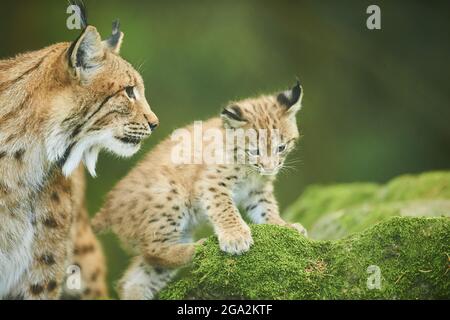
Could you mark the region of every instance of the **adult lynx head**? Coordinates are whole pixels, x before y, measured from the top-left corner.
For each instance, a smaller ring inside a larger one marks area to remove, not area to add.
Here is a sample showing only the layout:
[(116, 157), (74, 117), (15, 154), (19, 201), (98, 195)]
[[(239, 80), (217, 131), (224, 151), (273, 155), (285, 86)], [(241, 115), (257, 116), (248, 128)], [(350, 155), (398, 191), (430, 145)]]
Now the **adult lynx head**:
[(257, 98), (248, 99), (232, 103), (223, 110), (221, 115), (225, 128), (237, 130), (242, 129), (245, 134), (245, 143), (237, 143), (236, 154), (245, 155), (245, 163), (249, 164), (251, 169), (263, 175), (275, 175), (283, 166), (287, 155), (292, 151), (299, 136), (299, 133), (296, 120), (296, 114), (301, 108), (301, 103), (303, 95), (303, 90), (299, 82), (291, 89), (274, 95), (261, 96)]
[(83, 161), (90, 173), (95, 176), (95, 167), (99, 151), (104, 149), (124, 157), (130, 156), (139, 150), (141, 140), (149, 135), (158, 125), (158, 119), (151, 109), (145, 97), (143, 80), (138, 72), (126, 61), (119, 56), (120, 47), (124, 36), (119, 30), (119, 24), (114, 22), (112, 35), (106, 40), (102, 41), (95, 27), (87, 25), (76, 40), (72, 43), (59, 43), (43, 49), (19, 55), (11, 59), (0, 60), (0, 153), (1, 165), (14, 167), (19, 162), (23, 164), (31, 164), (34, 169), (30, 170), (30, 179), (40, 180), (44, 174), (45, 167), (57, 165), (67, 177)]
[(61, 86), (50, 102), (50, 112), (53, 116), (48, 124), (48, 134), (46, 138), (46, 146), (49, 159), (58, 162), (61, 166), (64, 174), (68, 175), (83, 161), (90, 173), (95, 176), (95, 166), (100, 149), (106, 149), (120, 156), (129, 157), (139, 150), (141, 140), (149, 135), (158, 125), (158, 119), (152, 111), (145, 97), (144, 83), (139, 73), (126, 61), (119, 56), (120, 47), (124, 36), (119, 30), (118, 23), (114, 23), (112, 36), (103, 42), (95, 27), (87, 26), (76, 41), (66, 48), (55, 67), (55, 78)]

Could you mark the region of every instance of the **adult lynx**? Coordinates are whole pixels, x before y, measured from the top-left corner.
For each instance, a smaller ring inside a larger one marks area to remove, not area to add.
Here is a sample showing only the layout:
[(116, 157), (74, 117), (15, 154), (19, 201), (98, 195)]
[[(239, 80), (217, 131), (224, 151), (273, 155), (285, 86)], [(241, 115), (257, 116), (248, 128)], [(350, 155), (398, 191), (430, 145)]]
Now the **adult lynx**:
[(91, 233), (84, 204), (84, 179), (81, 172), (71, 175), (83, 161), (89, 172), (94, 176), (97, 157), (102, 148), (121, 156), (131, 156), (139, 149), (140, 141), (149, 135), (158, 124), (158, 120), (145, 99), (143, 82), (138, 72), (118, 55), (123, 36), (115, 23), (111, 37), (103, 42), (94, 26), (86, 26), (77, 40), (72, 43), (59, 43), (41, 50), (19, 55), (14, 58), (0, 61), (0, 275), (0, 298), (48, 299), (60, 297), (67, 264), (73, 263), (73, 253), (77, 263), (81, 263), (85, 298), (106, 294), (105, 284), (96, 284), (104, 279), (103, 258), (97, 242)]

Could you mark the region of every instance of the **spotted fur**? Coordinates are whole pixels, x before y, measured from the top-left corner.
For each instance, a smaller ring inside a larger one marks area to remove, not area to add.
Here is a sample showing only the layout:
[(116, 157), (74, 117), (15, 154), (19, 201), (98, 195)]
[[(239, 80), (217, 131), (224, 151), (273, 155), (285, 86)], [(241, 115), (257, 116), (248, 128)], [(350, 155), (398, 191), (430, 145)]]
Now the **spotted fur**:
[[(74, 43), (59, 43), (41, 50), (19, 55), (14, 58), (0, 61), (0, 276), (0, 297), (22, 297), (26, 299), (51, 299), (60, 297), (62, 290), (66, 266), (71, 263), (73, 250), (80, 246), (92, 245), (98, 253), (97, 243), (83, 219), (87, 221), (85, 210), (73, 194), (74, 186), (83, 183), (81, 178), (72, 175), (82, 161), (93, 176), (98, 154), (102, 148), (120, 156), (130, 156), (138, 150), (142, 139), (148, 136), (159, 122), (145, 98), (143, 81), (138, 72), (118, 55), (123, 36), (116, 23), (112, 41), (102, 41), (95, 27), (88, 25)], [(87, 277), (101, 281), (104, 274), (103, 260), (98, 258), (99, 272), (92, 269)], [(96, 285), (93, 291), (107, 292), (100, 285)]]
[[(110, 192), (104, 205), (93, 221), (94, 230), (100, 231), (111, 228), (127, 246), (137, 252), (137, 256), (119, 283), (120, 296), (124, 299), (153, 299), (160, 289), (164, 287), (174, 274), (176, 269), (189, 263), (194, 255), (196, 243), (191, 240), (191, 229), (203, 219), (208, 219), (213, 226), (222, 250), (232, 254), (240, 254), (249, 250), (253, 242), (250, 229), (239, 214), (238, 207), (242, 207), (253, 223), (267, 223), (291, 227), (305, 234), (305, 229), (297, 224), (292, 225), (286, 222), (280, 217), (278, 207), (273, 191), (273, 183), (275, 175), (282, 166), (286, 157), (293, 148), (299, 136), (295, 115), (300, 108), (301, 98), (301, 88), (298, 83), (294, 88), (278, 95), (266, 96), (236, 102), (225, 108), (220, 118), (215, 118), (203, 123), (203, 130), (214, 128), (222, 131), (225, 138), (225, 128), (238, 129), (278, 129), (281, 134), (281, 139), (277, 145), (269, 144), (270, 148), (276, 148), (280, 145), (286, 145), (281, 152), (263, 154), (252, 164), (173, 164), (172, 159), (172, 151), (177, 141), (168, 139), (161, 143)], [(230, 156), (235, 157), (244, 145), (230, 151)], [(207, 148), (211, 142), (203, 142), (203, 149)], [(193, 137), (193, 126), (187, 128)]]
[[(71, 177), (71, 180), (76, 183), (72, 188), (71, 193), (72, 193), (74, 220), (71, 231), (71, 252), (69, 252), (70, 260), (70, 265), (79, 267), (81, 274), (81, 287), (77, 289), (70, 288), (68, 285), (63, 286), (63, 290), (62, 299), (98, 299), (108, 297), (108, 289), (106, 283), (106, 263), (102, 248), (92, 231), (85, 202), (85, 178), (83, 168), (80, 166)], [(47, 226), (52, 229), (58, 227), (51, 221), (47, 221)], [(66, 270), (66, 276), (69, 275), (69, 267)]]

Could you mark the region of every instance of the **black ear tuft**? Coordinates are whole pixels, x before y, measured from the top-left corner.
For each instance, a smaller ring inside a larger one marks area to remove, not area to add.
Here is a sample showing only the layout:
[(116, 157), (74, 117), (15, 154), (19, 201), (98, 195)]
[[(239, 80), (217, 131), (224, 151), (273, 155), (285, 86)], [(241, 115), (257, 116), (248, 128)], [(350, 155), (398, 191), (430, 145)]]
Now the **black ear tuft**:
[(277, 100), (280, 104), (289, 108), (301, 102), (302, 92), (302, 88), (300, 84), (300, 82), (297, 78), (297, 82), (291, 89), (278, 94), (277, 99)]
[(291, 103), (294, 104), (298, 102), (301, 96), (302, 92), (302, 88), (300, 84), (300, 82), (297, 78), (297, 81), (295, 85), (291, 90)]
[(107, 40), (110, 46), (112, 47), (116, 47), (118, 44), (120, 40), (121, 35), (120, 32), (120, 23), (119, 19), (116, 19), (112, 24), (112, 32), (111, 36)]
[(103, 41), (105, 48), (106, 48), (117, 54), (119, 54), (124, 35), (120, 30), (120, 23), (118, 19), (112, 22), (112, 33), (110, 37), (104, 41)]
[(114, 35), (119, 33), (120, 29), (120, 23), (119, 19), (117, 19), (113, 21), (112, 26), (112, 34)]

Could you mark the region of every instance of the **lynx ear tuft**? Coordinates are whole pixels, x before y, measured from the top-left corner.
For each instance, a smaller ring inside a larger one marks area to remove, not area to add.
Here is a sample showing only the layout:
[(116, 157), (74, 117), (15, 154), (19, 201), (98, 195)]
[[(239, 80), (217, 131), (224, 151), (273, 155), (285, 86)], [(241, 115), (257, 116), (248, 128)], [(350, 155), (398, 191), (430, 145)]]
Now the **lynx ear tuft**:
[(123, 41), (124, 35), (124, 33), (120, 31), (120, 23), (118, 19), (114, 21), (113, 20), (112, 28), (112, 32), (111, 36), (107, 39), (103, 41), (103, 43), (104, 47), (108, 49), (117, 54), (119, 54), (121, 46)]
[(303, 96), (303, 90), (298, 79), (297, 78), (297, 83), (289, 90), (287, 90), (277, 95), (277, 101), (283, 106), (287, 108), (290, 114), (294, 114), (298, 112), (301, 108), (301, 103)]
[(232, 105), (225, 107), (221, 113), (221, 117), (226, 127), (233, 128), (237, 128), (243, 126), (247, 121), (243, 116), (241, 109), (238, 105)]

